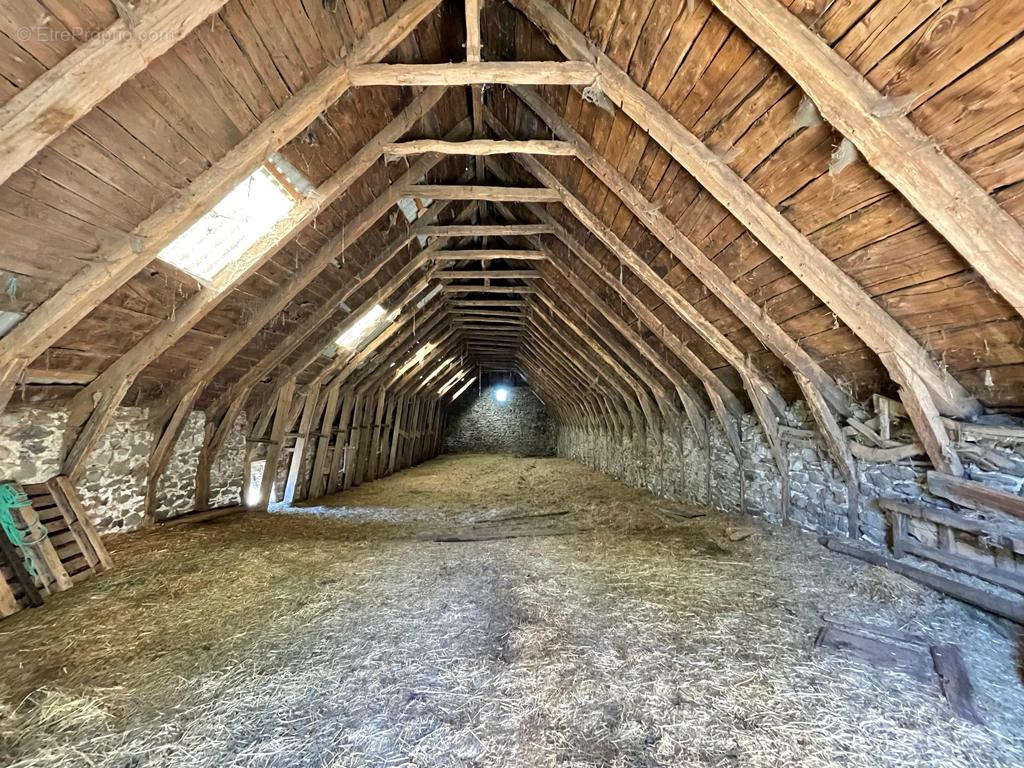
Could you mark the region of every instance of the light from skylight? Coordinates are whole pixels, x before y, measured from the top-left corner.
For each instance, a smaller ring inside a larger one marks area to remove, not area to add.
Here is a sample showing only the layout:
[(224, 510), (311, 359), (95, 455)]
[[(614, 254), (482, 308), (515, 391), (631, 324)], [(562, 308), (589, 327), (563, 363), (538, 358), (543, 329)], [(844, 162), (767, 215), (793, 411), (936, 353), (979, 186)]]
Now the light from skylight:
[(385, 309), (379, 304), (368, 310), (353, 323), (336, 341), (338, 346), (350, 350), (355, 349), (364, 338), (379, 324), (386, 313)]
[(159, 253), (158, 258), (203, 281), (211, 281), (227, 266), (237, 259), (287, 215), (295, 204), (295, 198), (262, 166), (230, 192), (212, 209)]

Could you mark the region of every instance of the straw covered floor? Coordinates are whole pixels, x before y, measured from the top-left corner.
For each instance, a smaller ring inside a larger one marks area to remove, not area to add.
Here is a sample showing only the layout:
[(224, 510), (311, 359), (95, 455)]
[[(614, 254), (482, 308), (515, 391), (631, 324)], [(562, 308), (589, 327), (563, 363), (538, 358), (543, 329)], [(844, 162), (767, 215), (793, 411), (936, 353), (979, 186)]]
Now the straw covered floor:
[[(810, 535), (713, 514), (701, 517), (564, 460), (471, 456), (445, 457), (309, 506), (109, 539), (118, 569), (5, 622), (0, 630), (0, 764), (14, 768), (70, 767), (381, 766), (1006, 766), (1024, 764), (1024, 690), (1020, 666), (1021, 647), (968, 609), (896, 576), (825, 552)], [(957, 719), (935, 687), (812, 645), (825, 615), (901, 629), (961, 645), (991, 730)]]

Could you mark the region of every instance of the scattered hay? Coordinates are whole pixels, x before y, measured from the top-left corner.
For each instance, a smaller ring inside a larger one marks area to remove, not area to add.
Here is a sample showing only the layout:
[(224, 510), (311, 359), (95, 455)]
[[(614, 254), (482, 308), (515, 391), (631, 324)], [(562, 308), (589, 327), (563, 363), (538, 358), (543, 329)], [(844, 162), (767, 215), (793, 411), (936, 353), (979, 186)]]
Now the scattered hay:
[[(1014, 646), (955, 603), (926, 592), (906, 602), (873, 602), (865, 592), (865, 566), (824, 551), (808, 536), (780, 529), (735, 543), (728, 555), (714, 542), (726, 527), (750, 527), (750, 522), (721, 516), (665, 521), (665, 503), (561, 460), (446, 457), (305, 510), (233, 517), (210, 524), (111, 539), (118, 569), (0, 624), (0, 763), (18, 768), (274, 767), (429, 766), (998, 766), (1024, 763), (1019, 727), (1024, 693), (1014, 673)], [(900, 675), (810, 648), (823, 612), (900, 628), (963, 646), (990, 731), (955, 719), (937, 690)], [(547, 515), (558, 530), (595, 528), (583, 534), (450, 544), (415, 541), (423, 532), (523, 525), (508, 517)]]

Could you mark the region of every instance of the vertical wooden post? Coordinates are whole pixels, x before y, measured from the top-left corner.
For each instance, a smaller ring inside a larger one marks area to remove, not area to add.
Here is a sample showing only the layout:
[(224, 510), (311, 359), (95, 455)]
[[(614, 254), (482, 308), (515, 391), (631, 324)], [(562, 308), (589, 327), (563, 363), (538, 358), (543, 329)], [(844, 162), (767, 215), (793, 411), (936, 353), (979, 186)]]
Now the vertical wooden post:
[(334, 452), (331, 457), (330, 469), (328, 479), (328, 493), (334, 493), (342, 484), (342, 476), (351, 470), (352, 452), (350, 442), (351, 430), (353, 423), (357, 393), (350, 389), (346, 388), (340, 412), (340, 418), (334, 440)]
[(261, 511), (266, 511), (270, 503), (279, 458), (281, 454), (285, 433), (288, 424), (291, 406), (296, 384), (294, 375), (284, 383), (278, 392), (273, 424), (267, 451), (260, 492), (260, 498), (257, 508)]
[(321, 385), (319, 381), (314, 381), (305, 397), (302, 414), (298, 430), (298, 434), (292, 455), (283, 500), (286, 503), (290, 504), (294, 502), (301, 469), (308, 439), (319, 396)]
[[(360, 390), (354, 397), (351, 412), (351, 424), (344, 462), (345, 470), (342, 488), (346, 490), (353, 487), (357, 461), (357, 452), (361, 430), (363, 403), (363, 394)], [(339, 432), (339, 442), (342, 436)]]
[(378, 474), (380, 444), (386, 401), (386, 390), (382, 387), (378, 393), (376, 402), (370, 446), (369, 457), (364, 475), (364, 480), (371, 481), (377, 478)]
[(335, 420), (341, 388), (340, 381), (331, 386), (326, 403), (311, 474), (309, 493), (309, 498), (318, 498), (324, 494), (325, 488), (325, 469), (332, 439)]
[(391, 450), (388, 465), (388, 474), (392, 474), (396, 471), (399, 452), (404, 436), (405, 422), (404, 420), (407, 409), (406, 396), (403, 392), (398, 399), (394, 420)]

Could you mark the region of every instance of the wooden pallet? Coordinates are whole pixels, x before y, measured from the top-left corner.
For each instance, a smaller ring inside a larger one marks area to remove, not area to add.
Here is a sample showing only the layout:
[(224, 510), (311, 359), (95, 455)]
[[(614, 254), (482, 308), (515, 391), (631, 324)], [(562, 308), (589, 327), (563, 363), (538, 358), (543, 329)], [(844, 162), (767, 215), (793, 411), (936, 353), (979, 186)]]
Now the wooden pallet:
[(0, 548), (0, 574), (3, 582), (0, 586), (0, 616), (8, 615), (22, 608), (40, 604), (42, 595), (57, 591), (62, 591), (96, 574), (112, 568), (112, 561), (97, 531), (89, 518), (73, 485), (67, 477), (57, 476), (45, 483), (22, 485), (32, 507), (25, 514), (37, 517), (48, 533), (44, 556), (51, 578), (47, 585), (35, 584), (35, 591), (23, 568), (18, 553), (10, 546)]

